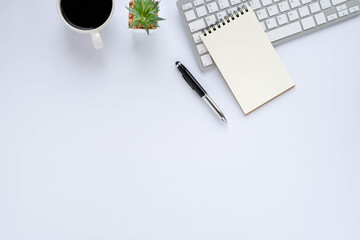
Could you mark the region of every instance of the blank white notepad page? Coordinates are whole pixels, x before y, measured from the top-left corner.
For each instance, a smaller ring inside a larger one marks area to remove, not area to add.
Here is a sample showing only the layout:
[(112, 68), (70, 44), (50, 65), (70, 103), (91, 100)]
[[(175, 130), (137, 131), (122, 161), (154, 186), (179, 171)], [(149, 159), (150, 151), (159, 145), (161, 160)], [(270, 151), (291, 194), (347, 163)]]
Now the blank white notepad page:
[(211, 33), (201, 34), (201, 38), (237, 101), (240, 105), (244, 113), (247, 114), (289, 89), (294, 86), (294, 84), (283, 65), (273, 47), (262, 28), (251, 8), (247, 7), (248, 11), (243, 10), (244, 15), (235, 16), (234, 20), (230, 19), (229, 23), (225, 21), (225, 26), (221, 22), (219, 27), (215, 25), (215, 31), (211, 28)]

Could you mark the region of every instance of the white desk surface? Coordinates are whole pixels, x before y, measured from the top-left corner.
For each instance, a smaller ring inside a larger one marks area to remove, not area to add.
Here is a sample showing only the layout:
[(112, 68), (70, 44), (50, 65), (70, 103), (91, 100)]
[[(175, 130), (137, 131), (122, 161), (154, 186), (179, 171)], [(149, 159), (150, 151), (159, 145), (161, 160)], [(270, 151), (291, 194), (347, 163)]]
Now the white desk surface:
[[(261, 240), (359, 240), (360, 234), (360, 16), (282, 45), (276, 49), (297, 86), (293, 89), (247, 116), (244, 115), (217, 71), (201, 72), (197, 66), (185, 33), (174, 1), (161, 1), (161, 15), (166, 18), (158, 32), (149, 37), (130, 32), (127, 28), (126, 1), (116, 1), (116, 8), (111, 22), (102, 33), (106, 45), (103, 50), (93, 50), (90, 37), (72, 32), (61, 22), (56, 9), (56, 1), (1, 1), (0, 6), (0, 199), (0, 239), (9, 240), (35, 239), (40, 240), (200, 240), (238, 239)], [(181, 77), (174, 64), (176, 60), (182, 61), (192, 72), (224, 112), (229, 121), (229, 127), (222, 123)]]

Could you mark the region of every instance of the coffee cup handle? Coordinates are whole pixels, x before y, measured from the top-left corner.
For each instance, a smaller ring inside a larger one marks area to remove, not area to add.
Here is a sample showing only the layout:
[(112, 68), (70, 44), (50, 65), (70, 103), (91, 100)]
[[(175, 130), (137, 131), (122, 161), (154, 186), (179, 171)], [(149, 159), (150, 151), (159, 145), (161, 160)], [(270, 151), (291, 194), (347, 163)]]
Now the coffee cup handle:
[(104, 44), (101, 36), (99, 32), (94, 32), (96, 33), (91, 33), (92, 41), (95, 48), (95, 49), (99, 49), (103, 48)]

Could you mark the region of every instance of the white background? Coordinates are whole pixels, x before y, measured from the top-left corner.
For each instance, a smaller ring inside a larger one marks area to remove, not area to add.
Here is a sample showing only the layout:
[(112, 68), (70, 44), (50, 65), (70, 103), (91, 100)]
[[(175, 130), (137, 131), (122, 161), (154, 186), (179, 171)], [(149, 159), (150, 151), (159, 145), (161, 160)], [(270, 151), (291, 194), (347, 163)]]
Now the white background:
[[(161, 16), (166, 18), (158, 32), (150, 36), (130, 32), (127, 28), (126, 1), (116, 1), (116, 8), (112, 20), (102, 34), (106, 47), (101, 50), (93, 49), (90, 37), (72, 32), (62, 23), (57, 13), (55, 0), (1, 0), (0, 8), (0, 240), (80, 240), (84, 239), (99, 240), (217, 240), (221, 239), (308, 240), (360, 240), (360, 16), (279, 46), (276, 50), (296, 84), (294, 88), (247, 116), (243, 114), (217, 70), (203, 73), (199, 70), (184, 31), (174, 0), (161, 1)], [(183, 61), (224, 112), (229, 122), (228, 127), (219, 119), (185, 82), (175, 67), (175, 60)]]

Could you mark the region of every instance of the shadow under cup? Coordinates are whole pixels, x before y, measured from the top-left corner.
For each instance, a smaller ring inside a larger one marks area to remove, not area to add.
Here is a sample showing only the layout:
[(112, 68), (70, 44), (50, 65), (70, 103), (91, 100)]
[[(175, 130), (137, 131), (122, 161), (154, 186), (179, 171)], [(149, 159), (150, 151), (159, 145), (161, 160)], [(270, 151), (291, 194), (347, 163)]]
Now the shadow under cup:
[(113, 0), (60, 0), (60, 7), (61, 13), (67, 23), (73, 27), (77, 29), (87, 31), (96, 29), (100, 27), (108, 20), (111, 15), (113, 7)]

